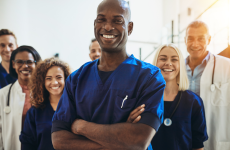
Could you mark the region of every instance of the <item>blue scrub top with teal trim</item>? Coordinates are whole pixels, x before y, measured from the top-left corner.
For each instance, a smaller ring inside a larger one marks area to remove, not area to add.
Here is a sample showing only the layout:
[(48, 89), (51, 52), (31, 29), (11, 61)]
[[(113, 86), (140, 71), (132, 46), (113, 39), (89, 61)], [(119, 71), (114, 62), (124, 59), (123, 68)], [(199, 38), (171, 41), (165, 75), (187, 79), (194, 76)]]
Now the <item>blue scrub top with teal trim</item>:
[[(165, 82), (161, 73), (160, 69), (148, 63), (146, 63), (137, 59), (132, 55), (131, 55), (111, 73), (107, 80), (103, 84), (98, 74), (98, 60), (91, 62), (85, 64), (67, 78), (64, 90), (56, 111), (53, 117), (52, 132), (62, 130), (66, 130), (70, 131), (71, 125), (76, 118), (79, 118), (91, 122), (102, 124), (112, 124), (126, 122), (127, 119), (132, 110), (143, 104), (146, 104), (145, 111), (142, 115), (140, 122), (149, 125), (157, 131), (163, 120), (163, 94), (165, 86)], [(127, 96), (127, 100), (123, 99)]]
[[(163, 123), (160, 127), (158, 131), (152, 140), (151, 144), (153, 150), (189, 150), (201, 148), (205, 145), (202, 143), (208, 139), (207, 131), (206, 127), (206, 123), (204, 107), (202, 99), (196, 94), (191, 91), (187, 90), (182, 92), (182, 97), (177, 109), (174, 114), (172, 118), (172, 125), (170, 126), (165, 126)], [(180, 92), (178, 92), (177, 96), (168, 109), (165, 108), (165, 111), (164, 118), (169, 118), (171, 115), (179, 100)]]

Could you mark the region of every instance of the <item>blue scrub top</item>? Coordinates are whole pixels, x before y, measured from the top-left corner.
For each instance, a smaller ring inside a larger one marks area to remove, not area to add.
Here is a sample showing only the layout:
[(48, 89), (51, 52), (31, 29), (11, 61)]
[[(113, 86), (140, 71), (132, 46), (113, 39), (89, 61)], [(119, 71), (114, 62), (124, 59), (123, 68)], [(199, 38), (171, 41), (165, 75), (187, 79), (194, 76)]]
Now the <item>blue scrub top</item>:
[[(98, 60), (93, 61), (85, 64), (79, 69), (72, 73), (66, 80), (64, 90), (56, 111), (53, 117), (52, 132), (62, 130), (66, 130), (70, 131), (71, 126), (74, 120), (78, 118), (91, 122), (102, 124), (112, 124), (126, 122), (127, 119), (131, 111), (142, 104), (146, 104), (145, 111), (142, 115), (140, 122), (149, 125), (157, 131), (163, 120), (163, 94), (165, 86), (165, 82), (161, 73), (160, 69), (152, 65), (139, 60), (132, 55), (128, 58), (114, 70), (104, 84), (101, 80), (98, 73)], [(127, 100), (123, 99), (127, 96)]]
[(0, 89), (4, 87), (9, 84), (10, 84), (16, 81), (18, 79), (16, 79), (8, 74), (1, 64), (0, 62)]
[(22, 146), (22, 150), (54, 150), (51, 140), (51, 135), (52, 119), (54, 112), (55, 112), (49, 102), (49, 100), (46, 104), (45, 108), (41, 109), (42, 108), (36, 108), (33, 106), (28, 110), (24, 124), (23, 130), (22, 131), (20, 137), (19, 136)]
[[(182, 92), (182, 97), (177, 109), (172, 118), (172, 125), (170, 126), (165, 126), (163, 123), (160, 127), (158, 131), (154, 137), (151, 142), (153, 150), (192, 150), (192, 148), (196, 149), (204, 147), (203, 146), (203, 142), (207, 140), (208, 138), (206, 127), (206, 122), (204, 108), (202, 99), (197, 95), (191, 91), (187, 90)], [(171, 114), (176, 106), (178, 101), (179, 101), (180, 91), (172, 103), (168, 110), (165, 109), (164, 119), (165, 118), (169, 118)]]

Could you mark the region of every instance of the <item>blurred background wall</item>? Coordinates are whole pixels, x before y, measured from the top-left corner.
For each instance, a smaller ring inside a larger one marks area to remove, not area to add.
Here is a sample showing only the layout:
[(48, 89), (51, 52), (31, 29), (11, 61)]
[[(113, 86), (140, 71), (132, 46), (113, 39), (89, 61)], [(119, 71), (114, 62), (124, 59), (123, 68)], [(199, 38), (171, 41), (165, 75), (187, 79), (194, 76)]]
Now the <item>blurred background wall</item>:
[[(0, 0), (0, 29), (5, 28), (12, 30), (17, 36), (19, 45), (30, 45), (40, 52), (43, 59), (53, 56), (57, 53), (59, 53), (59, 58), (69, 63), (73, 70), (77, 69), (86, 62), (90, 61), (88, 54), (90, 41), (94, 36), (94, 28), (93, 24), (96, 17), (96, 9), (101, 0)], [(185, 57), (188, 56), (184, 42), (185, 30), (186, 26), (192, 21), (196, 19), (203, 20), (208, 24), (212, 37), (212, 41), (209, 47), (210, 51), (216, 54), (225, 49), (228, 45), (229, 41), (230, 7), (229, 0), (127, 0), (131, 8), (132, 14), (131, 20), (134, 22), (134, 28), (133, 32), (129, 38), (127, 45), (127, 50), (129, 54), (134, 54), (134, 56), (147, 62), (151, 63), (153, 58), (155, 48), (161, 44), (173, 42), (182, 50)]]

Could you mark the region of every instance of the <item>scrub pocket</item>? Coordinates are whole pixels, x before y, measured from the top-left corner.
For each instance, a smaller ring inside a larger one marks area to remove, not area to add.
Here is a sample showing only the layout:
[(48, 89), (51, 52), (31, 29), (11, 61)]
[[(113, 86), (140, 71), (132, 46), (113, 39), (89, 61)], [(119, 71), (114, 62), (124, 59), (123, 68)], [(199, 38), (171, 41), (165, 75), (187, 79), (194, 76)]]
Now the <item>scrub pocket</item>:
[(116, 96), (115, 105), (113, 115), (113, 121), (118, 122), (125, 122), (128, 118), (128, 117), (132, 110), (134, 110), (136, 102), (136, 98), (129, 99), (129, 96), (125, 101), (125, 97), (127, 96), (122, 97), (118, 96)]
[(230, 99), (228, 98), (230, 98), (229, 95), (230, 89), (228, 81), (227, 83), (221, 83), (219, 84), (215, 83), (215, 91), (213, 92), (211, 92), (211, 101), (212, 105), (217, 106), (228, 106), (229, 104)]

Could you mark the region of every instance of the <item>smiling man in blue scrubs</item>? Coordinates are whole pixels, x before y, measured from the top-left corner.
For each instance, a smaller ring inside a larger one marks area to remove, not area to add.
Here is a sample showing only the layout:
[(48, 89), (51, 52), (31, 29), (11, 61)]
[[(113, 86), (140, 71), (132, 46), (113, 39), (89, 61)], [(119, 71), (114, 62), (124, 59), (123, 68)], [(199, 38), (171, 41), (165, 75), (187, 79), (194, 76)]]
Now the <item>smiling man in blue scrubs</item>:
[[(55, 149), (109, 149), (141, 149), (145, 150), (161, 124), (163, 120), (163, 92), (166, 85), (160, 70), (154, 66), (136, 59), (133, 55), (129, 56), (126, 51), (126, 45), (128, 37), (132, 32), (134, 23), (130, 21), (131, 15), (130, 9), (126, 1), (120, 0), (104, 0), (99, 5), (97, 11), (97, 17), (94, 23), (94, 28), (95, 36), (101, 47), (102, 53), (100, 59), (87, 63), (71, 74), (66, 81), (64, 91), (59, 103), (56, 111), (53, 117), (52, 128), (52, 142)], [(134, 124), (126, 122), (131, 111), (145, 103), (145, 110), (141, 117), (139, 123)]]
[(16, 49), (18, 47), (17, 45), (16, 36), (12, 32), (7, 29), (1, 29), (0, 32), (0, 55), (2, 60), (0, 64), (0, 89), (4, 87), (9, 84), (13, 83), (16, 79), (13, 77), (9, 75), (9, 71), (10, 59), (12, 51)]

